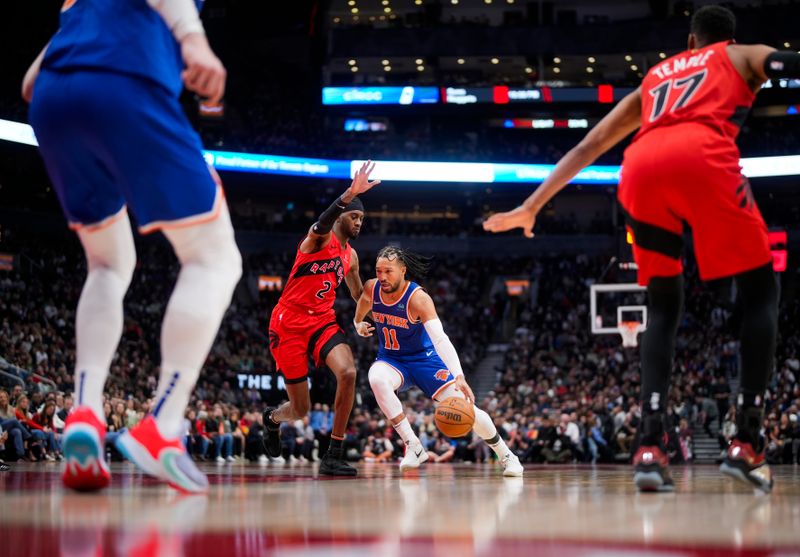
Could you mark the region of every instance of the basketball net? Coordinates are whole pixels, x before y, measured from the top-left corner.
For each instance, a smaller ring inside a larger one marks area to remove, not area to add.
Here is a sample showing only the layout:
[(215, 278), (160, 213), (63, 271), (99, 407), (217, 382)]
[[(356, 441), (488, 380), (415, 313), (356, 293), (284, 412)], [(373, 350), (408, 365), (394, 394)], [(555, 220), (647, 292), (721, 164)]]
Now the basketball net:
[(622, 347), (634, 347), (638, 346), (637, 337), (642, 327), (642, 323), (637, 321), (624, 321), (619, 323), (618, 328), (620, 334), (622, 338)]

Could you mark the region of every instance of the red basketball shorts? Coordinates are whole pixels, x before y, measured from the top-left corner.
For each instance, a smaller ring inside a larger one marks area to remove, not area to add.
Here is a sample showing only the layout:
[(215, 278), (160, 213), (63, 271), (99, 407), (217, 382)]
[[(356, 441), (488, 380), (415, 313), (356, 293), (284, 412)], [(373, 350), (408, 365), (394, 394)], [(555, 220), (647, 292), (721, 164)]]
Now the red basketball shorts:
[(653, 276), (673, 276), (681, 273), (684, 223), (691, 227), (695, 254), (702, 280), (709, 280), (730, 276), (768, 264), (771, 258), (766, 225), (753, 198), (748, 180), (740, 173), (737, 149), (731, 143), (706, 127), (697, 123), (652, 130), (626, 149), (618, 192), (618, 198), (625, 213), (628, 229), (634, 240), (633, 252), (638, 268), (638, 282), (646, 287)]
[(269, 328), (270, 351), (276, 362), (277, 370), (284, 375), (286, 383), (299, 383), (307, 380), (310, 355), (318, 367), (322, 366), (331, 350), (339, 344), (346, 343), (345, 335), (337, 323), (333, 312), (322, 314), (309, 314), (298, 308), (289, 308), (279, 303), (272, 312)]

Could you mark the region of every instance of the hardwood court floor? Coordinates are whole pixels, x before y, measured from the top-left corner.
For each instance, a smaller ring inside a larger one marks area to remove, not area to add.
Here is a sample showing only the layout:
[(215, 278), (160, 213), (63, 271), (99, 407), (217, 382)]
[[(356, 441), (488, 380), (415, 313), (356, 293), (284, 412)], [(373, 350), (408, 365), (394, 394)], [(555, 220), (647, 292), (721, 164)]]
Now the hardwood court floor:
[(531, 467), (523, 480), (501, 478), (496, 467), (477, 465), (427, 465), (417, 474), (401, 477), (395, 465), (360, 465), (358, 479), (318, 479), (313, 465), (204, 465), (213, 486), (208, 496), (182, 496), (133, 470), (129, 464), (113, 465), (112, 487), (101, 494), (85, 495), (65, 491), (60, 485), (58, 465), (16, 465), (12, 472), (0, 474), (0, 556), (65, 556), (69, 557), (106, 555), (165, 556), (340, 556), (455, 557), (525, 555), (569, 556), (695, 555), (800, 556), (800, 467), (775, 467), (776, 489), (770, 496), (755, 496), (752, 490), (720, 476), (715, 467), (699, 466), (673, 469), (677, 491), (672, 494), (638, 494), (632, 486), (630, 467)]

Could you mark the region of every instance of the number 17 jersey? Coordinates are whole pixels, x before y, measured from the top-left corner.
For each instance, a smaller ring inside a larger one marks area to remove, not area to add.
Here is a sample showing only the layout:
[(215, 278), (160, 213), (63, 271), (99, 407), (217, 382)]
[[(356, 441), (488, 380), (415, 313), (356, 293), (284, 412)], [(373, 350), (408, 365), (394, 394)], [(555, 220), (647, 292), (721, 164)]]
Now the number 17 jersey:
[(709, 134), (725, 140), (730, 148), (736, 149), (735, 140), (754, 100), (755, 96), (728, 56), (727, 48), (730, 43), (726, 41), (713, 44), (703, 48), (680, 53), (652, 67), (642, 81), (641, 90), (641, 127), (633, 142), (637, 141), (655, 129), (682, 124), (701, 124)]

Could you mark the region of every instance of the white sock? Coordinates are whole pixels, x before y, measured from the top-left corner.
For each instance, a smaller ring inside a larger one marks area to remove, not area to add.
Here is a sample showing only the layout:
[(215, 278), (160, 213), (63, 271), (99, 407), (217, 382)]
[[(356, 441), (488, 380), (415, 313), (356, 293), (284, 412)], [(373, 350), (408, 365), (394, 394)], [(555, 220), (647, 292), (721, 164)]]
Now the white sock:
[(181, 433), (184, 413), (202, 367), (218, 331), (220, 323), (230, 303), (234, 289), (241, 275), (241, 259), (235, 242), (227, 208), (223, 207), (219, 217), (210, 222), (190, 227), (164, 231), (182, 265), (176, 286), (169, 301), (162, 326), (161, 345), (162, 359), (161, 372), (153, 414), (162, 435), (169, 438), (177, 437)]
[(116, 221), (96, 231), (81, 230), (77, 233), (86, 253), (88, 272), (76, 311), (76, 349), (75, 386), (76, 406), (89, 406), (100, 420), (104, 422), (103, 403), (103, 393), (111, 362), (118, 346), (123, 326), (123, 300), (133, 274), (136, 258), (133, 238), (127, 213), (123, 212)]
[(491, 417), (483, 410), (476, 406), (474, 407), (475, 415), (475, 423), (473, 427), (475, 431), (480, 437), (486, 441), (489, 446), (500, 459), (510, 450), (499, 435)]
[(414, 433), (409, 421), (407, 417), (404, 417), (403, 420), (396, 424), (392, 424), (394, 428), (406, 445), (413, 443), (420, 443), (419, 439)]

